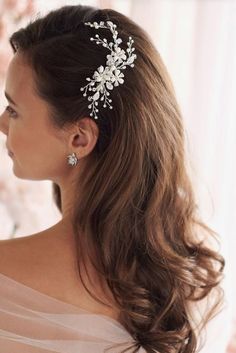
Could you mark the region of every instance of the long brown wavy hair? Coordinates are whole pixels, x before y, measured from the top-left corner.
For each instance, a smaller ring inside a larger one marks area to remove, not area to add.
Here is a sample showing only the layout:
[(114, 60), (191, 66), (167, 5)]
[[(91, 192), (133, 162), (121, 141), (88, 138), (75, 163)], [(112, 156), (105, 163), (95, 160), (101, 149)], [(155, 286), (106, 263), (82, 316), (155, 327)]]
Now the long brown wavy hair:
[[(141, 346), (148, 352), (173, 353), (195, 353), (197, 348), (199, 327), (203, 328), (216, 313), (222, 301), (223, 291), (220, 285), (225, 264), (222, 256), (205, 243), (204, 239), (217, 238), (218, 234), (201, 221), (192, 184), (188, 175), (184, 145), (185, 135), (182, 118), (171, 80), (160, 56), (147, 33), (131, 20), (117, 11), (78, 5), (74, 6), (64, 6), (32, 21), (24, 28), (19, 29), (9, 39), (14, 52), (20, 50), (33, 70), (38, 94), (51, 106), (51, 120), (56, 127), (63, 128), (90, 114), (87, 98), (83, 97), (80, 88), (99, 66), (106, 62), (107, 49), (89, 41), (95, 30), (82, 24), (87, 21), (96, 22), (109, 20), (114, 22), (124, 43), (132, 36), (137, 56), (134, 67), (125, 69), (125, 82), (111, 91), (114, 110), (100, 108), (97, 123), (99, 130), (99, 136), (95, 147), (88, 157), (92, 162), (85, 168), (83, 176), (78, 182), (81, 192), (74, 205), (73, 223), (77, 249), (79, 270), (82, 263), (86, 266), (85, 256), (89, 258), (96, 271), (105, 281), (114, 296), (116, 305), (120, 312), (120, 321), (134, 339), (134, 344), (128, 348), (136, 352)], [(195, 328), (190, 308), (194, 309), (199, 301), (211, 295), (217, 289), (217, 295)], [(53, 193), (57, 206), (61, 211), (61, 198), (59, 185), (53, 183)], [(109, 39), (108, 30), (99, 29)], [(84, 285), (91, 295), (97, 297)]]

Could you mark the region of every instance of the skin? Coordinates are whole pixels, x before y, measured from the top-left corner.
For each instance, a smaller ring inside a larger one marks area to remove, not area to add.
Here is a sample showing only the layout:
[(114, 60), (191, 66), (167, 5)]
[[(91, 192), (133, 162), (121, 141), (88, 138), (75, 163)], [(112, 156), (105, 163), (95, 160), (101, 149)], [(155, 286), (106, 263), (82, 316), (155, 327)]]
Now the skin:
[[(74, 189), (74, 181), (78, 179), (96, 143), (99, 131), (96, 123), (86, 116), (75, 124), (65, 129), (56, 129), (52, 124), (49, 118), (49, 105), (35, 93), (33, 73), (31, 68), (24, 62), (24, 58), (21, 53), (16, 53), (11, 60), (7, 71), (5, 91), (16, 104), (14, 104), (8, 100), (9, 106), (0, 116), (0, 130), (6, 137), (6, 147), (12, 152), (13, 172), (19, 179), (38, 180), (50, 180), (60, 185), (62, 201), (62, 219), (52, 227), (41, 232), (25, 237), (13, 239), (15, 246), (10, 245), (12, 240), (6, 240), (1, 243), (1, 250), (0, 271), (15, 278), (36, 289), (57, 298), (95, 312), (100, 312), (116, 318), (113, 311), (99, 307), (95, 301), (90, 298), (79, 283), (77, 273), (75, 249), (71, 220), (71, 211), (73, 196), (80, 191)], [(74, 151), (79, 159), (79, 164), (75, 167), (67, 164), (67, 156)], [(97, 276), (90, 271), (94, 284), (97, 285)], [(97, 287), (97, 294), (102, 293), (100, 297), (104, 300), (104, 293)], [(63, 287), (64, 278), (68, 278), (64, 289)], [(48, 273), (45, 280), (44, 273)]]

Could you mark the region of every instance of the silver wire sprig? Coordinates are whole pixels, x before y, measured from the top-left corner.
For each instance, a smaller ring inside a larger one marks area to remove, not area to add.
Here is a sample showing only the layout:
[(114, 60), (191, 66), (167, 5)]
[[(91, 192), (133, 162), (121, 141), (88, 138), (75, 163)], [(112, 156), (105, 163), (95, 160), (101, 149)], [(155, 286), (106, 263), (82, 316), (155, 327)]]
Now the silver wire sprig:
[(87, 91), (93, 92), (88, 97), (89, 104), (88, 107), (91, 111), (90, 115), (96, 119), (98, 119), (97, 113), (99, 112), (98, 105), (99, 101), (103, 101), (103, 107), (114, 108), (111, 104), (112, 99), (108, 98), (111, 93), (107, 90), (112, 90), (114, 87), (124, 83), (124, 74), (120, 71), (126, 69), (127, 66), (135, 67), (133, 63), (137, 56), (134, 52), (135, 48), (132, 47), (134, 42), (131, 36), (129, 38), (126, 51), (118, 45), (122, 43), (122, 39), (118, 37), (118, 32), (116, 29), (117, 25), (110, 21), (105, 22), (101, 21), (100, 23), (96, 22), (87, 22), (84, 24), (97, 29), (102, 28), (109, 29), (112, 34), (113, 42), (108, 42), (106, 38), (100, 38), (99, 33), (89, 39), (97, 44), (107, 48), (110, 52), (107, 56), (106, 66), (99, 66), (91, 78), (86, 78), (89, 83), (83, 87), (80, 88), (81, 91), (84, 91), (83, 96), (87, 96)]

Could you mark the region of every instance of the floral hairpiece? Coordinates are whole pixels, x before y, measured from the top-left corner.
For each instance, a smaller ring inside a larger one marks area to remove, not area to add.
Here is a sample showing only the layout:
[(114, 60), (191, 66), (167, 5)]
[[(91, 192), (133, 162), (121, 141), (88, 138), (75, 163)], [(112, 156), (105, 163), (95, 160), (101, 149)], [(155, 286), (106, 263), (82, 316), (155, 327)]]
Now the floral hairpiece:
[(95, 38), (91, 37), (90, 40), (102, 45), (110, 50), (110, 54), (106, 56), (107, 59), (105, 68), (101, 64), (91, 78), (86, 78), (86, 80), (90, 82), (85, 86), (80, 88), (81, 91), (85, 91), (82, 96), (87, 96), (87, 90), (92, 91), (88, 98), (89, 103), (88, 107), (91, 111), (90, 116), (92, 116), (96, 119), (98, 119), (97, 113), (98, 111), (98, 100), (103, 101), (103, 107), (113, 108), (111, 104), (112, 99), (108, 98), (110, 94), (107, 90), (112, 90), (114, 87), (124, 83), (124, 74), (120, 71), (126, 69), (127, 66), (134, 66), (133, 62), (138, 56), (132, 52), (136, 49), (131, 47), (134, 42), (131, 36), (127, 44), (127, 48), (125, 52), (119, 45), (122, 41), (122, 39), (118, 37), (117, 27), (113, 22), (109, 21), (103, 22), (102, 20), (100, 23), (94, 22), (86, 22), (85, 24), (96, 29), (103, 28), (109, 29), (111, 31), (113, 38), (113, 42), (108, 43), (106, 38), (101, 39), (96, 33)]

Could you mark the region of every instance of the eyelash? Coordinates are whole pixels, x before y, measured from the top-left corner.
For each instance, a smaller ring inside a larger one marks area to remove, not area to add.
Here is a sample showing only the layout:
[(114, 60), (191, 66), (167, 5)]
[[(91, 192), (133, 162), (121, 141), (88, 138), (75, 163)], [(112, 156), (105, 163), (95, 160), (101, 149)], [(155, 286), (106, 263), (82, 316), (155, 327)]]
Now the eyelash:
[(17, 117), (10, 114), (14, 113), (17, 115), (17, 114), (9, 105), (5, 107), (5, 109), (9, 114), (9, 116), (12, 118), (14, 118)]

